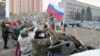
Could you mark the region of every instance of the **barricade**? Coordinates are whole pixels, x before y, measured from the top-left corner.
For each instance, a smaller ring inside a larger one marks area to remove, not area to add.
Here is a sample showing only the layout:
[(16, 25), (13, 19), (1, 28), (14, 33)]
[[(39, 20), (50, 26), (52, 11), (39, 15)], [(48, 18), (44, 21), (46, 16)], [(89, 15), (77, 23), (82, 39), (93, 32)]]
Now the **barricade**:
[(83, 27), (87, 28), (91, 28), (92, 30), (92, 28), (96, 29), (100, 29), (100, 22), (96, 21), (83, 21), (82, 26)]

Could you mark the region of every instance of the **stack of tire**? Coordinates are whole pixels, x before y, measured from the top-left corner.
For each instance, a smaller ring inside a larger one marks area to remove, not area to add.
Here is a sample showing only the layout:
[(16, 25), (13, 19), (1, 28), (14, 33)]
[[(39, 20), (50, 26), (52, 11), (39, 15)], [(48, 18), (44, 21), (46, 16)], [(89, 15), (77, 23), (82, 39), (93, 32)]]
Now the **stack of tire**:
[(49, 52), (48, 51), (49, 55), (50, 56), (50, 55), (55, 56), (66, 56), (76, 53), (88, 50), (95, 49), (94, 47), (87, 45), (82, 46), (76, 38), (75, 40), (75, 37), (71, 35), (59, 35), (59, 41), (55, 42), (53, 45), (48, 48)]

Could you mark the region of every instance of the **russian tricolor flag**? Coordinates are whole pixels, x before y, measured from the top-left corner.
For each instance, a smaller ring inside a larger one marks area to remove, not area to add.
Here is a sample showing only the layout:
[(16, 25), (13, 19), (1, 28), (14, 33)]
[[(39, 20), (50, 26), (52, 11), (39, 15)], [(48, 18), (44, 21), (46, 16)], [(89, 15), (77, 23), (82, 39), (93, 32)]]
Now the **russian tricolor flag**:
[(48, 13), (53, 14), (55, 18), (58, 18), (56, 19), (62, 21), (64, 13), (64, 10), (63, 9), (58, 7), (53, 4), (50, 3), (48, 6), (47, 11)]

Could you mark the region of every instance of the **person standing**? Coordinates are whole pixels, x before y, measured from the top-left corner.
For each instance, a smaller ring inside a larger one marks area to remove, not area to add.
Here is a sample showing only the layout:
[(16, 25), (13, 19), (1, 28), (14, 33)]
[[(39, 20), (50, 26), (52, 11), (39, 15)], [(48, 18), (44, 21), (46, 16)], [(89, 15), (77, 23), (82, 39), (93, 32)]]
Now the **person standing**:
[(18, 40), (18, 35), (19, 37), (20, 32), (23, 28), (23, 26), (21, 24), (20, 26), (18, 22), (17, 25), (15, 29), (16, 40)]
[(2, 29), (2, 35), (4, 42), (4, 49), (8, 49), (10, 47), (7, 46), (9, 35), (9, 31), (10, 25), (7, 21), (3, 21), (1, 25)]
[(61, 22), (61, 26), (60, 30), (61, 32), (65, 32), (65, 27), (63, 22)]
[[(21, 31), (21, 32), (18, 38), (18, 41), (20, 45), (21, 56), (32, 56), (32, 43), (31, 43), (34, 38), (35, 33), (33, 32), (35, 31), (29, 32), (28, 29), (30, 28), (26, 27)], [(33, 27), (32, 26), (32, 28), (33, 28)]]

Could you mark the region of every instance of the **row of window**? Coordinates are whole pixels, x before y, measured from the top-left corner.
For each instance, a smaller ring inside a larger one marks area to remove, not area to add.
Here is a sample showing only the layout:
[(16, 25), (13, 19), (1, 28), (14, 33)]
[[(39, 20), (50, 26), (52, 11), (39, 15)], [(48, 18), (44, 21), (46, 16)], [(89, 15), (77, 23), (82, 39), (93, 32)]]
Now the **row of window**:
[(75, 10), (81, 11), (84, 7), (80, 5), (69, 3), (67, 3), (67, 6), (68, 10), (77, 11)]
[(67, 3), (68, 6), (74, 7), (85, 8), (85, 6), (79, 5), (77, 4)]
[[(85, 7), (80, 5), (69, 3), (67, 3), (67, 11), (77, 11), (75, 10), (81, 11), (83, 8), (87, 8)], [(91, 12), (92, 11), (94, 15), (100, 15), (100, 10), (99, 10), (95, 8), (91, 8)], [(85, 9), (85, 10), (86, 10), (87, 9)]]

